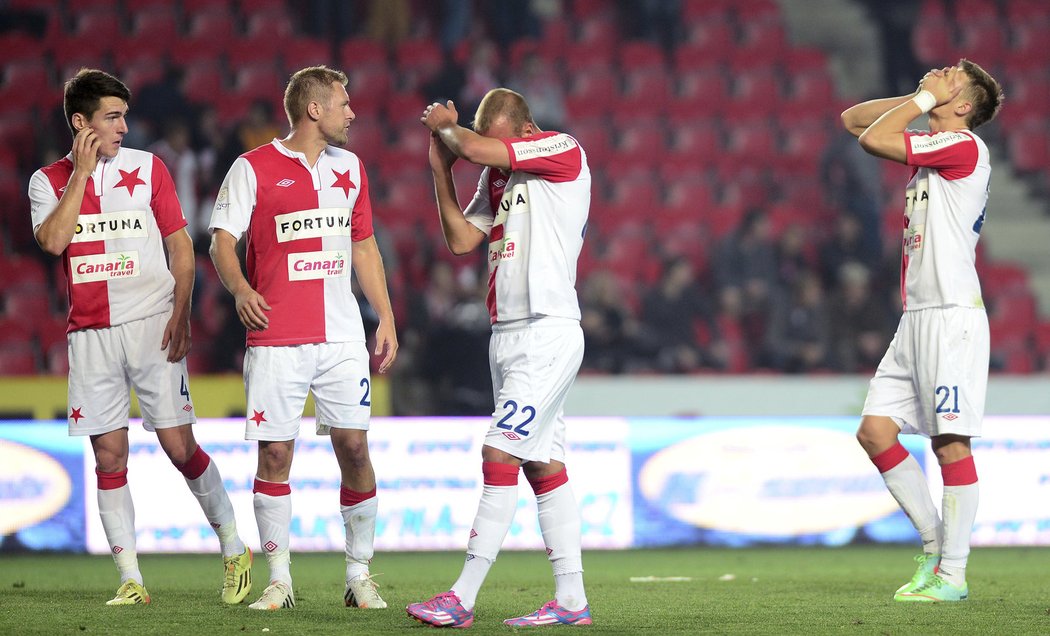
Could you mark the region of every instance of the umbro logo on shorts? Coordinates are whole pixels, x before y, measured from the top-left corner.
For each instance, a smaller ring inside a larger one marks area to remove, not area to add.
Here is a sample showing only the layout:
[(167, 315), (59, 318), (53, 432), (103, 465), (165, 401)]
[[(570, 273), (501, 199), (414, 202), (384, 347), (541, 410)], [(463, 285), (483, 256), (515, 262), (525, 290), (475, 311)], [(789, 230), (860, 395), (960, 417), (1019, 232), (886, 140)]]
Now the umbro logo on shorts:
[(958, 419), (959, 416), (955, 414), (951, 413), (947, 414), (942, 416), (942, 418), (951, 421)]
[(288, 187), (294, 184), (295, 180), (285, 178), (287, 179), (283, 179), (275, 184), (279, 187)]
[(512, 432), (508, 431), (502, 433), (508, 439), (516, 441), (521, 439), (518, 435)]
[(276, 550), (279, 546), (275, 542), (271, 541), (267, 541), (263, 546), (267, 552), (272, 552)]

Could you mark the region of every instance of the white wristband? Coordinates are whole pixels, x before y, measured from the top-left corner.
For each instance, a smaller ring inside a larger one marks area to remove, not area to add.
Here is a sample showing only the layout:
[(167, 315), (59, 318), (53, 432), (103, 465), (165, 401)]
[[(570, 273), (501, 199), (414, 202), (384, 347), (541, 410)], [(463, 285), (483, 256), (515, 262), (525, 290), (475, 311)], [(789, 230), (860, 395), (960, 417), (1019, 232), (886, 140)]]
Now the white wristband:
[(932, 93), (924, 89), (914, 96), (912, 101), (919, 107), (922, 113), (926, 114), (936, 106), (937, 99)]

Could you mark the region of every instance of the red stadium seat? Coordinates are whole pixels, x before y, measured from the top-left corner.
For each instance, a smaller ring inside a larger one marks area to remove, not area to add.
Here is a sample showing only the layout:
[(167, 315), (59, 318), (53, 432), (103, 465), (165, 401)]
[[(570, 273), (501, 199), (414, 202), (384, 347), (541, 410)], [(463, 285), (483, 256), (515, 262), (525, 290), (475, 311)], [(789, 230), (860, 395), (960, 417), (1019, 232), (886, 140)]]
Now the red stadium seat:
[(271, 41), (271, 46), (281, 46), (294, 35), (294, 26), (282, 9), (278, 11), (260, 11), (253, 6), (251, 14), (248, 18), (246, 34), (250, 39), (265, 40)]
[(940, 67), (958, 59), (954, 38), (950, 23), (940, 19), (919, 20), (912, 30), (912, 48), (919, 62), (925, 65)]
[(195, 40), (211, 39), (219, 44), (236, 35), (235, 23), (226, 3), (222, 3), (222, 6), (214, 7), (208, 10), (190, 12), (187, 8), (187, 15), (189, 16), (188, 37)]
[(626, 42), (618, 48), (617, 53), (618, 62), (622, 70), (628, 74), (641, 70), (656, 70), (663, 71), (666, 63), (663, 50), (653, 42), (638, 40)]
[(78, 3), (78, 11), (74, 16), (72, 36), (79, 40), (89, 41), (93, 39), (100, 43), (111, 43), (117, 40), (121, 34), (121, 16), (115, 8), (111, 7), (99, 8), (88, 10)]
[(30, 324), (16, 316), (10, 317), (0, 314), (0, 349), (23, 347), (27, 347), (31, 344), (33, 336), (33, 331)]
[(56, 343), (49, 348), (44, 350), (45, 354), (45, 364), (48, 373), (55, 376), (67, 376), (69, 371), (68, 350), (65, 343)]
[(332, 57), (331, 48), (328, 42), (323, 40), (303, 37), (286, 40), (281, 49), (281, 56), (285, 72), (289, 75), (302, 68), (324, 64), (330, 64)]
[(233, 89), (236, 94), (249, 101), (258, 99), (269, 100), (275, 99), (279, 95), (283, 95), (284, 83), (281, 75), (272, 63), (263, 62), (254, 64), (239, 66), (234, 76)]
[(51, 312), (47, 295), (44, 290), (31, 288), (14, 288), (7, 289), (3, 299), (5, 316), (24, 320), (31, 325), (35, 325), (45, 322), (50, 318)]
[(210, 64), (196, 64), (186, 68), (181, 86), (183, 94), (191, 101), (204, 104), (214, 104), (225, 89), (226, 81), (219, 65), (214, 62)]
[(17, 375), (34, 375), (37, 371), (36, 353), (30, 348), (25, 348), (21, 347), (13, 348), (8, 348), (4, 347), (0, 349), (0, 375), (8, 376)]
[(339, 46), (339, 59), (343, 69), (349, 72), (360, 67), (375, 67), (386, 68), (388, 56), (384, 47), (374, 40), (366, 38), (349, 38), (341, 42)]

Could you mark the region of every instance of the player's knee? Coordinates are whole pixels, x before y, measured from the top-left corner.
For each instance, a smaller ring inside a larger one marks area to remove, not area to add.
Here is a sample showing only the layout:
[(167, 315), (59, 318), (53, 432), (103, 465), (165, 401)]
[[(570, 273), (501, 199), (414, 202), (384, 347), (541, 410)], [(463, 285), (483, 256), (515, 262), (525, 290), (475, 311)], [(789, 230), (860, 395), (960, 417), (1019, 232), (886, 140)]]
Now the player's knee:
[(190, 444), (180, 443), (163, 448), (172, 464), (178, 467), (186, 465), (192, 458), (196, 449), (196, 443)]
[(96, 469), (103, 473), (118, 473), (127, 469), (127, 454), (123, 455), (106, 451), (99, 451), (95, 453), (96, 461)]

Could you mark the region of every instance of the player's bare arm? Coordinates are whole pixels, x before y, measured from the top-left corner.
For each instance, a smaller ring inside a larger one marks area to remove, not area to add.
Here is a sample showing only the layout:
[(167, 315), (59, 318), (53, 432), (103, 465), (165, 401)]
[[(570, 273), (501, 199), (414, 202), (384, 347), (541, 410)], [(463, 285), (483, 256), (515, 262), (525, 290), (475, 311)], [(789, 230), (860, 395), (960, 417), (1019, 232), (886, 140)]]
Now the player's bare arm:
[[(907, 151), (904, 133), (909, 123), (924, 112), (916, 98), (912, 98), (888, 111), (876, 120), (859, 138), (860, 145), (870, 154), (901, 163), (907, 163)], [(951, 101), (962, 91), (962, 84), (955, 80), (955, 72), (931, 72), (926, 75), (921, 83), (918, 96), (931, 95), (934, 102), (931, 109)], [(934, 117), (931, 113), (931, 122)]]
[(376, 342), (375, 355), (383, 355), (378, 371), (384, 373), (391, 368), (397, 356), (398, 344), (393, 312), (388, 290), (381, 253), (373, 235), (360, 241), (355, 241), (352, 245), (352, 262), (355, 274), (362, 291), (379, 318), (379, 325), (376, 332)]
[(187, 355), (191, 347), (190, 310), (195, 271), (192, 240), (184, 227), (163, 238), (168, 256), (169, 268), (175, 281), (173, 313), (165, 328), (160, 349), (168, 351), (167, 362), (178, 362)]
[(459, 205), (451, 167), (458, 158), (440, 139), (435, 132), (430, 137), (429, 159), (434, 180), (435, 194), (443, 234), (447, 246), (453, 254), (461, 255), (473, 252), (485, 239), (485, 233), (466, 220)]
[(56, 256), (62, 254), (73, 239), (87, 182), (93, 173), (98, 161), (98, 153), (101, 141), (97, 133), (92, 128), (83, 128), (74, 138), (71, 155), (74, 166), (73, 172), (56, 208), (35, 231), (35, 237), (42, 250)]
[(436, 133), (444, 144), (457, 156), (475, 164), (506, 170), (511, 168), (509, 152), (503, 142), (496, 138), (484, 136), (458, 125), (458, 114), (453, 103), (450, 99), (445, 106), (436, 102), (426, 108), (421, 120), (432, 132)]
[(267, 328), (269, 320), (265, 313), (271, 309), (264, 297), (255, 291), (244, 276), (236, 250), (237, 239), (230, 233), (217, 228), (213, 233), (209, 252), (220, 279), (224, 286), (235, 298), (235, 306), (238, 317), (247, 329), (257, 331)]
[(860, 137), (867, 129), (872, 124), (885, 113), (911, 100), (915, 94), (887, 98), (874, 99), (853, 106), (842, 112), (840, 116), (843, 125), (848, 132), (856, 137)]
[(863, 102), (849, 108), (840, 115), (843, 125), (848, 132), (858, 137), (881, 116), (890, 110), (914, 98), (922, 88), (922, 83), (931, 76), (945, 73), (948, 69), (931, 69), (925, 76), (913, 93), (906, 95), (895, 97), (875, 99)]

